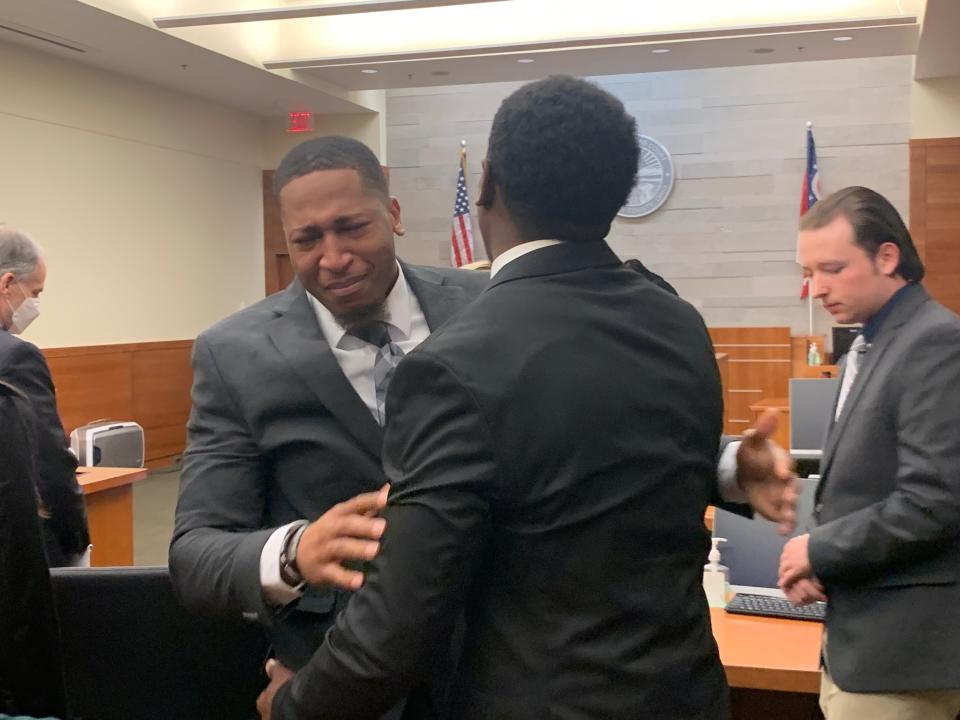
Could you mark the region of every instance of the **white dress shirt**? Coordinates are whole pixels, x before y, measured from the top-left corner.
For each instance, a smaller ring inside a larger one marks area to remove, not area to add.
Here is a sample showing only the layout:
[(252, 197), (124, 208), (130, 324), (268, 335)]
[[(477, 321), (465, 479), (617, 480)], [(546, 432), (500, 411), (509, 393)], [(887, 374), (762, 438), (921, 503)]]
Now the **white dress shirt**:
[[(377, 417), (376, 389), (373, 373), (378, 349), (350, 334), (316, 298), (307, 292), (308, 300), (315, 313), (322, 332), (346, 378), (373, 415)], [(398, 278), (386, 300), (384, 319), (392, 341), (406, 353), (411, 352), (431, 334), (424, 314), (398, 263)], [(275, 529), (262, 549), (260, 560), (260, 577), (265, 599), (276, 605), (286, 605), (301, 595), (302, 587), (291, 587), (281, 579), (279, 560), (288, 525)]]
[(559, 244), (563, 241), (548, 239), (542, 239), (522, 243), (511, 248), (502, 253), (493, 260), (491, 264), (490, 276), (492, 280), (501, 269), (511, 262), (529, 253), (539, 249)]

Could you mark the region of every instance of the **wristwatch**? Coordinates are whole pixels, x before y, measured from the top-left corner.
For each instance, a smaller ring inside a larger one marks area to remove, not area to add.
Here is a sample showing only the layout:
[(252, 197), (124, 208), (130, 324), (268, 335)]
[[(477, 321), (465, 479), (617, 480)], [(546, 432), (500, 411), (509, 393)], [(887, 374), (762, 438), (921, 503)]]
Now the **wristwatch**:
[(296, 564), (298, 545), (305, 529), (310, 523), (306, 520), (300, 520), (290, 525), (284, 538), (279, 560), (280, 576), (284, 583), (293, 588), (298, 588), (305, 581)]

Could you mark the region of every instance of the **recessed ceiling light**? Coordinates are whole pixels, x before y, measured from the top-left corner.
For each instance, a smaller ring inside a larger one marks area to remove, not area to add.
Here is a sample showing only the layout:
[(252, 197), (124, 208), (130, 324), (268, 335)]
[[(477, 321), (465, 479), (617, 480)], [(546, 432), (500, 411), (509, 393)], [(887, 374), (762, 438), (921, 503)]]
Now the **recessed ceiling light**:
[(853, 36), (835, 36), (837, 37), (833, 37), (833, 41), (838, 42), (847, 42), (853, 40)]
[(534, 59), (530, 58), (519, 58), (518, 60), (517, 58), (517, 63), (524, 64), (530, 64), (534, 62)]
[(651, 53), (656, 54), (662, 54), (669, 53), (671, 50), (668, 48), (656, 48), (651, 50)]
[(375, 74), (379, 71), (376, 69), (368, 68), (364, 68), (360, 71), (365, 74)]
[(751, 50), (752, 53), (757, 54), (769, 54), (774, 52), (774, 48), (756, 48)]

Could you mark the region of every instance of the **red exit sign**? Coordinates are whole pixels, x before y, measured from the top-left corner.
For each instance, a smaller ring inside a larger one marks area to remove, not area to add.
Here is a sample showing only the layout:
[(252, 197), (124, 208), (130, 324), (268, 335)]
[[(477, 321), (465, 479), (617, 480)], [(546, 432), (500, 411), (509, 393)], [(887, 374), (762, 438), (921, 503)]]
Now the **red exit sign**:
[(293, 133), (306, 132), (311, 132), (314, 128), (312, 112), (290, 112), (288, 115), (288, 125), (287, 132)]

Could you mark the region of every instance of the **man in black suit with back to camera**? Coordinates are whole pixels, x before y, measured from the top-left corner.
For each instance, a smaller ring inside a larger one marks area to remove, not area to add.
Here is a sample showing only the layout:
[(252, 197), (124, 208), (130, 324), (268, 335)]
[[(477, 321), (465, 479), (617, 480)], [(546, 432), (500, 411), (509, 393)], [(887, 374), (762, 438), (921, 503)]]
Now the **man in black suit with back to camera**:
[(418, 681), (434, 673), (461, 611), (466, 617), (465, 646), (453, 686), (453, 716), (465, 719), (548, 718), (722, 718), (727, 716), (727, 689), (700, 580), (709, 541), (702, 517), (715, 488), (722, 410), (721, 387), (711, 344), (701, 317), (692, 307), (621, 263), (603, 238), (634, 184), (638, 153), (634, 121), (615, 98), (591, 84), (563, 76), (523, 86), (504, 101), (494, 119), (481, 187), (479, 221), (492, 266), (490, 287), (452, 322), (435, 332), (397, 367), (388, 397), (383, 463), (391, 486), (382, 546), (364, 581), (307, 666), (295, 674), (271, 664), (272, 683), (258, 704), (263, 716), (281, 720), (316, 718), (375, 718)]

